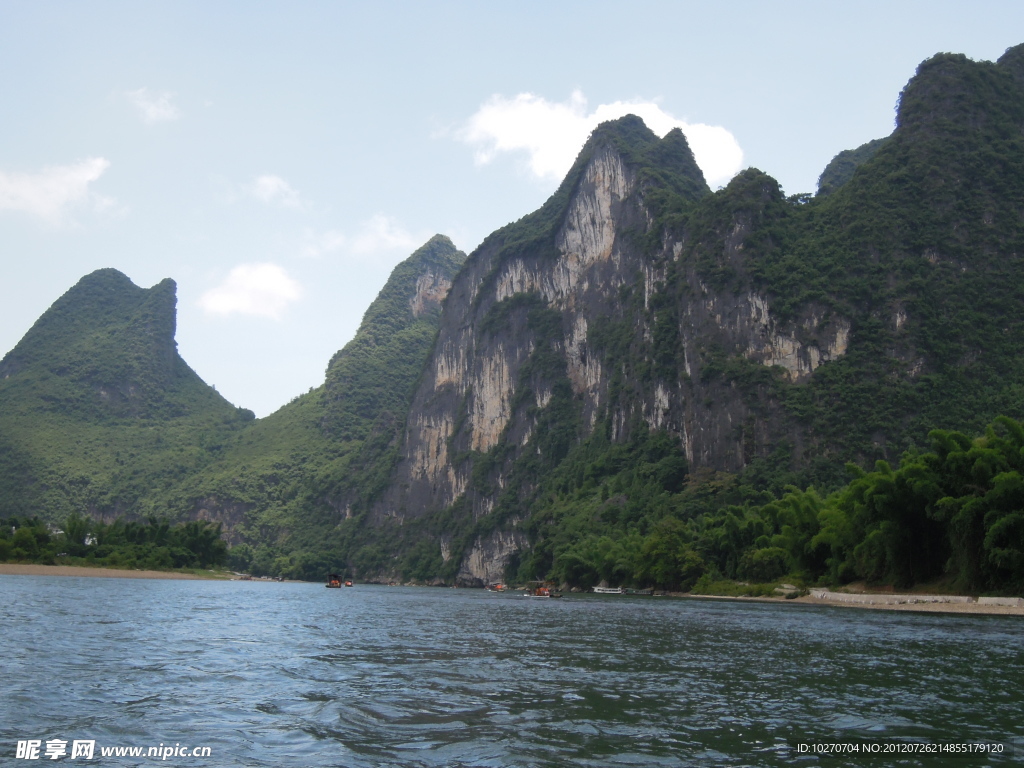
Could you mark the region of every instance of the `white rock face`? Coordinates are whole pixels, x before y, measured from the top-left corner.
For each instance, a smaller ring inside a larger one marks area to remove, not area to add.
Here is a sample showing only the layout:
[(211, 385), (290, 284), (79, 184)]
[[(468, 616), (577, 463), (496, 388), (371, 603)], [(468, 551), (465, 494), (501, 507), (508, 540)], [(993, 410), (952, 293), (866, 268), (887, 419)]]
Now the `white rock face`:
[(436, 478), (441, 470), (447, 463), (447, 440), (451, 437), (452, 423), (446, 419), (438, 421), (417, 413), (414, 428), (421, 435), (412, 458), (412, 468), (415, 475), (431, 479)]
[[(494, 283), (494, 302), (500, 302), (521, 293), (536, 292), (553, 308), (564, 309), (576, 306), (580, 297), (590, 288), (589, 271), (594, 264), (611, 259), (615, 244), (615, 207), (632, 192), (632, 182), (617, 153), (607, 150), (598, 153), (584, 172), (579, 191), (570, 204), (566, 219), (555, 241), (562, 256), (543, 269), (528, 268), (521, 259), (512, 259), (503, 265)], [(511, 417), (511, 404), (514, 398), (518, 366), (525, 357), (509, 354), (500, 344), (475, 360), (467, 355), (468, 342), (464, 334), (461, 339), (443, 338), (434, 362), (434, 387), (452, 385), (460, 393), (471, 391), (470, 429), (472, 450), (487, 451), (496, 444)], [(589, 394), (596, 408), (599, 387), (604, 377), (599, 360), (586, 349), (588, 319), (580, 313), (564, 342), (568, 360), (568, 375), (577, 394)], [(430, 461), (432, 479), (440, 478), (441, 465)], [(541, 408), (547, 405), (551, 393), (540, 393), (537, 402)], [(438, 437), (430, 433), (423, 436), (436, 444)]]
[(514, 384), (504, 346), (499, 344), (492, 353), (482, 360), (479, 373), (473, 378), (473, 394), (471, 424), (472, 432), (472, 449), (483, 452), (488, 450), (496, 444), (511, 415), (511, 400)]
[(797, 339), (794, 333), (787, 333), (779, 330), (770, 314), (767, 300), (752, 291), (746, 297), (750, 321), (757, 331), (756, 335), (751, 334), (751, 342), (747, 350), (747, 356), (769, 366), (779, 366), (785, 369), (789, 379), (794, 382), (804, 380), (823, 363), (836, 359), (846, 353), (849, 341), (850, 323), (842, 318), (836, 318), (824, 323), (824, 317), (813, 313), (800, 324), (800, 330), (825, 341), (823, 348), (813, 344), (804, 344)]
[(413, 477), (425, 480), (440, 491), (448, 504), (454, 501), (464, 491), (465, 479), (459, 476), (449, 462), (447, 445), (452, 433), (453, 424), (451, 420), (432, 418), (419, 413), (411, 426), (419, 436), (411, 457), (411, 472)]
[(542, 272), (527, 268), (520, 259), (514, 259), (504, 265), (496, 283), (495, 300), (500, 301), (519, 293), (539, 292), (550, 306), (560, 308), (575, 306), (576, 301), (590, 286), (587, 272), (595, 263), (612, 258), (615, 241), (615, 222), (613, 211), (632, 191), (633, 183), (617, 154), (608, 149), (597, 155), (586, 169), (578, 193), (571, 202), (565, 221), (556, 238), (556, 246), (562, 255), (550, 268)]
[(590, 354), (586, 346), (588, 327), (587, 318), (582, 314), (577, 314), (574, 319), (572, 328), (565, 340), (565, 349), (567, 361), (567, 373), (575, 394), (586, 394), (595, 408), (599, 403), (600, 384), (603, 380), (603, 372), (601, 364), (596, 355)]
[(417, 279), (414, 296), (410, 300), (410, 307), (415, 317), (421, 317), (429, 308), (438, 306), (444, 299), (451, 287), (451, 281), (442, 275), (438, 275), (428, 271)]
[[(599, 359), (588, 347), (590, 294), (606, 295), (634, 277), (631, 272), (623, 277), (616, 248), (616, 227), (621, 207), (633, 191), (635, 181), (615, 150), (606, 147), (597, 151), (584, 171), (554, 241), (558, 257), (537, 258), (526, 255), (503, 260), (492, 276), (487, 256), (468, 268), (452, 287), (428, 274), (420, 279), (410, 307), (420, 313), (454, 289), (467, 313), (456, 323), (443, 324), (438, 343), (409, 417), (404, 480), (398, 480), (396, 493), (381, 507), (386, 515), (403, 506), (412, 515), (452, 504), (466, 489), (469, 468), (452, 466), (452, 450), (489, 451), (510, 426), (522, 366), (534, 351), (521, 315), (516, 317), (518, 340), (503, 339), (506, 328), (480, 338), (477, 322), (493, 304), (523, 293), (537, 293), (551, 309), (573, 312), (571, 325), (555, 344), (566, 357), (566, 373), (575, 394), (583, 398), (586, 417), (593, 425), (606, 376)], [(536, 424), (527, 418), (511, 427), (510, 438), (526, 449)], [(504, 544), (484, 542), (468, 572), (483, 573), (480, 559), (514, 540), (503, 540)], [(539, 379), (534, 399), (537, 408), (547, 408), (553, 396), (549, 386)], [(493, 499), (473, 497), (473, 516), (485, 515)], [(462, 441), (458, 449), (451, 448), (453, 439)], [(501, 486), (505, 478), (499, 475), (495, 481)]]
[(518, 293), (540, 291), (539, 275), (527, 269), (521, 260), (513, 259), (505, 265), (498, 280), (495, 291), (495, 301), (501, 301), (507, 299)]
[(478, 538), (473, 544), (468, 554), (464, 559), (457, 579), (463, 581), (477, 579), (486, 585), (499, 582), (504, 579), (504, 571), (510, 557), (527, 545), (527, 538), (517, 531), (495, 531), (483, 539)]
[(466, 365), (465, 346), (456, 343), (454, 339), (446, 338), (439, 352), (435, 355), (434, 368), (434, 383), (436, 388), (448, 385), (456, 385), (460, 392), (465, 388), (461, 386), (466, 372)]
[(666, 419), (671, 406), (670, 393), (660, 382), (655, 388), (654, 399), (652, 406), (645, 415), (645, 420), (653, 429), (659, 429), (666, 425)]
[(615, 221), (612, 207), (622, 201), (632, 190), (632, 184), (618, 154), (606, 149), (592, 160), (585, 173), (581, 193), (576, 196), (572, 203), (557, 241), (558, 248), (568, 259), (575, 262), (576, 273), (598, 260), (610, 258), (615, 240)]

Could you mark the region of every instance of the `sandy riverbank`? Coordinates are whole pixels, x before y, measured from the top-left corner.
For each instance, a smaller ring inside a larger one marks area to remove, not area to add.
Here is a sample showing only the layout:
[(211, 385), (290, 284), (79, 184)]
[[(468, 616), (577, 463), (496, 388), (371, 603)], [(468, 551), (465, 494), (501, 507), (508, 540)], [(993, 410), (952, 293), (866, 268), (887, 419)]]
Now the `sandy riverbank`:
[(688, 597), (699, 599), (728, 600), (826, 606), (831, 607), (876, 610), (976, 615), (1007, 615), (1024, 616), (1024, 607), (989, 605), (974, 603), (907, 603), (889, 604), (867, 603), (848, 603), (819, 598), (808, 595), (788, 600), (781, 597), (736, 597), (701, 595), (688, 595)]
[(794, 599), (797, 603), (878, 610), (981, 615), (1009, 615), (1024, 616), (1024, 607), (979, 604), (974, 602), (966, 603), (898, 603), (894, 604), (876, 603), (847, 603), (824, 599), (808, 595)]
[(171, 579), (184, 580), (217, 579), (222, 577), (198, 575), (189, 573), (144, 570), (130, 570), (76, 566), (56, 566), (29, 564), (0, 564), (0, 575), (35, 575), (71, 577), (125, 578), (144, 579)]

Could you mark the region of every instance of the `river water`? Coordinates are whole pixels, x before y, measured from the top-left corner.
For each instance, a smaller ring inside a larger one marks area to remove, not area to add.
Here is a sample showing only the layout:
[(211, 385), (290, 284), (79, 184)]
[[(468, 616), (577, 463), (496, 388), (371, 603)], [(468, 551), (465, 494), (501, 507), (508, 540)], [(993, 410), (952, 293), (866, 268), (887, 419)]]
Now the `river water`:
[[(332, 591), (312, 584), (0, 576), (0, 765), (43, 765), (16, 759), (17, 741), (67, 740), (60, 764), (222, 766), (663, 766), (891, 765), (892, 759), (802, 755), (800, 743), (875, 744), (999, 742), (1003, 755), (954, 759), (904, 756), (902, 765), (1013, 765), (1024, 760), (1024, 621), (1019, 617), (916, 614), (812, 606), (623, 596), (573, 596), (549, 600), (471, 590), (362, 586)], [(156, 747), (209, 747), (210, 757), (101, 757), (100, 747)], [(73, 740), (95, 741), (94, 759), (69, 759)]]

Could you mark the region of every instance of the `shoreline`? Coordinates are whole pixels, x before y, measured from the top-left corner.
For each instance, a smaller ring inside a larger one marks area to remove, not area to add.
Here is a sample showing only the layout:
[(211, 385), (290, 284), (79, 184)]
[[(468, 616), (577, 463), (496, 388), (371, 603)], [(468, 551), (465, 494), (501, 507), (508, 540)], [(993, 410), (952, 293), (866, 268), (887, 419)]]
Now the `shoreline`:
[(794, 599), (795, 602), (812, 605), (858, 608), (872, 610), (879, 610), (967, 615), (997, 615), (1024, 616), (1024, 608), (1020, 607), (1000, 605), (990, 605), (974, 603), (899, 603), (895, 604), (873, 603), (851, 603), (819, 598), (809, 595)]
[(189, 580), (226, 580), (219, 577), (170, 571), (132, 570), (101, 567), (0, 563), (0, 575), (18, 575), (41, 576), (112, 578)]
[(974, 602), (966, 603), (934, 602), (928, 603), (856, 603), (825, 599), (807, 595), (792, 599), (787, 599), (780, 597), (748, 597), (701, 595), (684, 595), (693, 599), (728, 600), (782, 604), (790, 604), (871, 610), (970, 615), (1024, 616), (1024, 607), (979, 604)]
[[(792, 599), (763, 596), (758, 597), (714, 595), (695, 595), (687, 593), (668, 593), (672, 597), (690, 599), (790, 604), (873, 610), (969, 615), (1024, 616), (1024, 606), (981, 604), (974, 602), (930, 602), (910, 603), (848, 602), (807, 595)], [(102, 567), (0, 563), (0, 576), (13, 575), (102, 578), (189, 580), (238, 580), (237, 577), (225, 577), (168, 571), (113, 569)]]

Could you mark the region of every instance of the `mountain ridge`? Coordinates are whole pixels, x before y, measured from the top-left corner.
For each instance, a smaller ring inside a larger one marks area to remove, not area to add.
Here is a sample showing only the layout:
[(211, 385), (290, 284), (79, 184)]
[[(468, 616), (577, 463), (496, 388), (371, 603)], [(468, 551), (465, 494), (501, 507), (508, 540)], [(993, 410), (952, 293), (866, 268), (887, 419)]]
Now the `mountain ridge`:
[[(535, 213), (493, 234), (470, 258), (452, 289), (431, 364), (411, 409), (404, 457), (372, 516), (383, 540), (393, 542), (390, 578), (410, 572), (477, 584), (506, 576), (523, 554), (543, 548), (545, 535), (534, 522), (550, 514), (538, 495), (559, 466), (595, 440), (609, 440), (606, 453), (644, 433), (664, 433), (692, 474), (723, 472), (779, 493), (788, 482), (841, 484), (844, 461), (894, 460), (936, 426), (979, 429), (1000, 413), (1022, 416), (1014, 384), (987, 393), (972, 388), (973, 381), (1021, 380), (1017, 336), (995, 330), (995, 321), (1018, 314), (1024, 299), (1016, 289), (1020, 235), (1006, 207), (1020, 204), (1020, 88), (1004, 66), (941, 54), (923, 63), (901, 96), (897, 129), (841, 186), (817, 200), (785, 197), (775, 180), (754, 168), (740, 173), (725, 189), (655, 213), (635, 185), (635, 175), (614, 143), (591, 140), (556, 194)], [(518, 574), (536, 579), (559, 567), (557, 551)], [(642, 149), (650, 140), (629, 121), (606, 129), (618, 140), (630, 134)], [(568, 239), (575, 204), (586, 229)], [(933, 311), (938, 304), (961, 319), (951, 326)], [(955, 251), (972, 238), (971, 267)]]
[[(900, 96), (896, 128), (889, 137), (833, 159), (817, 196), (785, 194), (775, 179), (756, 168), (745, 169), (716, 193), (708, 188), (681, 131), (659, 138), (633, 115), (594, 130), (561, 185), (539, 209), (492, 233), (467, 258), (436, 236), (393, 275), (365, 316), (360, 332), (328, 365), (325, 384), (264, 420), (203, 437), (204, 458), (159, 491), (163, 513), (227, 522), (239, 568), (310, 577), (341, 564), (359, 578), (478, 585), (506, 578), (559, 580), (580, 586), (602, 579), (680, 586), (705, 574), (745, 578), (790, 568), (811, 578), (897, 574), (898, 579), (936, 577), (947, 562), (977, 562), (947, 541), (949, 514), (931, 506), (905, 521), (859, 520), (858, 534), (826, 553), (822, 543), (832, 521), (857, 517), (842, 496), (847, 464), (881, 467), (920, 453), (929, 436), (960, 429), (978, 433), (999, 416), (1024, 419), (1024, 232), (1024, 45), (991, 63), (943, 53), (923, 62)], [(903, 525), (936, 548), (909, 577), (873, 547)], [(0, 446), (12, 478), (32, 462), (4, 436)], [(139, 341), (160, 313), (140, 311), (123, 321)], [(856, 488), (890, 482), (881, 468)], [(961, 570), (957, 577), (978, 585), (984, 577)]]

